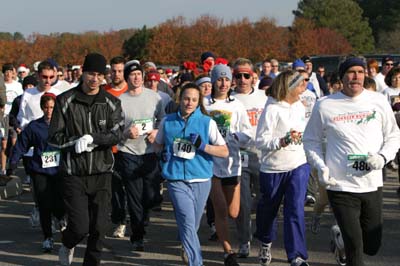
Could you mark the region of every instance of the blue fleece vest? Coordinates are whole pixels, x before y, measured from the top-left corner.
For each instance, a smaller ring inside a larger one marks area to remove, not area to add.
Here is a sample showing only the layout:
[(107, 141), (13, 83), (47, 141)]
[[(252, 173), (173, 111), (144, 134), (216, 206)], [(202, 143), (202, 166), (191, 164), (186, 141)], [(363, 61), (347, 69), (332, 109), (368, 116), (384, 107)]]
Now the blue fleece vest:
[(163, 127), (164, 139), (164, 151), (169, 159), (162, 164), (162, 174), (165, 179), (172, 180), (181, 180), (204, 179), (212, 178), (213, 172), (213, 163), (212, 156), (204, 152), (197, 150), (193, 159), (185, 159), (177, 157), (173, 155), (173, 143), (175, 138), (182, 138), (190, 141), (190, 134), (193, 133), (199, 134), (203, 142), (209, 144), (209, 126), (211, 118), (201, 113), (200, 108), (197, 108), (186, 121), (183, 119), (179, 111), (175, 113), (168, 115), (165, 119)]

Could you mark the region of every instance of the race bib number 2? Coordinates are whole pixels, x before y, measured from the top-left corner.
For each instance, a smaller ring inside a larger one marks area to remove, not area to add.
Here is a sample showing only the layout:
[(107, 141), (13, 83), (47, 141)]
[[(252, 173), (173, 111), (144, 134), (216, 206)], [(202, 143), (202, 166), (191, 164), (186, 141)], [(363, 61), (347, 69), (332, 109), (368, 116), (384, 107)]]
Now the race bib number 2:
[(173, 155), (180, 158), (189, 159), (193, 159), (195, 155), (195, 150), (196, 150), (195, 146), (188, 141), (189, 140), (179, 138), (175, 138), (173, 144)]
[(153, 130), (153, 119), (143, 119), (139, 120), (135, 120), (133, 121), (134, 125), (138, 128), (139, 134), (139, 135), (143, 135)]
[(60, 158), (60, 151), (50, 151), (48, 152), (43, 152), (41, 156), (42, 162), (42, 168), (58, 167), (59, 166)]
[(368, 157), (368, 155), (362, 154), (349, 154), (347, 157), (347, 176), (362, 176), (371, 171), (370, 167), (366, 161)]

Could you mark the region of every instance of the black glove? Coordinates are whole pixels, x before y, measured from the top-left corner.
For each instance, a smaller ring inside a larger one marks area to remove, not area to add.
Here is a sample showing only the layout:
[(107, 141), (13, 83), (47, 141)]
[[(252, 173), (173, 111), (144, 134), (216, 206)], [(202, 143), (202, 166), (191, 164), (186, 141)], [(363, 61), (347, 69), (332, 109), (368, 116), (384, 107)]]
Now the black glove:
[(204, 151), (206, 145), (202, 140), (199, 134), (191, 133), (190, 136), (190, 140), (193, 145), (198, 149), (202, 151)]

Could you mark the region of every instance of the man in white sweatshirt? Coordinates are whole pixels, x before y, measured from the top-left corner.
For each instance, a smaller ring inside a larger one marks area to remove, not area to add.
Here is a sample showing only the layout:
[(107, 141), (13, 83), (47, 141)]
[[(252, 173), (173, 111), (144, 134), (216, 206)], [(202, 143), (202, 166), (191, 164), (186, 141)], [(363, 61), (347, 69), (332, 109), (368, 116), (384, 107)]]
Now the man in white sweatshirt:
[[(326, 186), (330, 203), (343, 238), (347, 266), (359, 266), (364, 265), (362, 256), (363, 252), (369, 255), (375, 255), (380, 248), (382, 235), (382, 169), (386, 162), (393, 159), (400, 146), (400, 133), (390, 107), (386, 99), (379, 94), (364, 89), (365, 65), (364, 61), (356, 57), (350, 57), (339, 66), (339, 74), (343, 83), (342, 91), (324, 98), (316, 103), (304, 134), (304, 146), (309, 162), (318, 169), (319, 183)], [(326, 154), (324, 155), (322, 149), (322, 141), (325, 135), (327, 139)]]

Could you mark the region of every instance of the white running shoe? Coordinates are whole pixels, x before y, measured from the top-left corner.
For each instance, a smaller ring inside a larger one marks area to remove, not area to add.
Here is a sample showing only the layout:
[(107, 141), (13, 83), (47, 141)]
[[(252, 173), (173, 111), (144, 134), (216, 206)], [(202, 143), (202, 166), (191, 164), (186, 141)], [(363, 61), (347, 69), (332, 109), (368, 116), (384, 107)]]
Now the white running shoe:
[(264, 243), (260, 246), (259, 253), (259, 261), (261, 266), (268, 266), (271, 262), (272, 258), (271, 249), (272, 243), (264, 244)]
[(35, 206), (32, 210), (30, 217), (30, 222), (32, 227), (36, 227), (40, 226), (40, 215), (38, 207)]
[(58, 221), (58, 225), (60, 232), (64, 232), (62, 231), (66, 230), (67, 225), (67, 221), (65, 217), (64, 217), (59, 220)]
[(244, 243), (239, 246), (239, 250), (237, 254), (237, 257), (240, 258), (247, 258), (249, 256), (250, 252), (250, 242), (246, 242), (248, 243)]
[(62, 244), (61, 248), (59, 250), (59, 259), (61, 266), (70, 266), (72, 262), (74, 253), (74, 248), (70, 249), (69, 249)]
[(296, 257), (298, 258), (293, 259), (291, 262), (290, 266), (309, 266), (309, 265), (306, 260), (305, 260), (300, 257)]
[(48, 238), (43, 241), (42, 246), (43, 252), (50, 252), (53, 250), (54, 244), (54, 240), (52, 238)]
[(113, 237), (118, 238), (123, 238), (125, 237), (126, 229), (126, 225), (123, 224), (119, 224), (115, 229), (112, 235)]
[(346, 257), (345, 253), (344, 244), (342, 236), (340, 229), (338, 225), (333, 225), (331, 228), (331, 251), (333, 252), (338, 265), (343, 266), (347, 265), (346, 264)]

